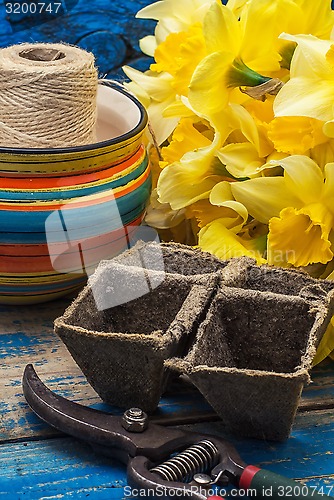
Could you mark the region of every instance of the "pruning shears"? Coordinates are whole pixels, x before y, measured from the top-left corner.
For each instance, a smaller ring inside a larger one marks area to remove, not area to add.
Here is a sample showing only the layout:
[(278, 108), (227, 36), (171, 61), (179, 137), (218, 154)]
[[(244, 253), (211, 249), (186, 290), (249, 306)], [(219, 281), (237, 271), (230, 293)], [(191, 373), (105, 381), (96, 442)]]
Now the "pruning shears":
[(318, 499), (326, 497), (302, 484), (287, 478), (245, 463), (240, 457), (232, 444), (217, 436), (186, 431), (176, 428), (160, 425), (149, 419), (140, 408), (131, 408), (121, 416), (114, 416), (70, 401), (50, 391), (39, 378), (31, 364), (25, 367), (23, 378), (23, 391), (30, 408), (44, 421), (61, 431), (89, 443), (96, 451), (127, 464), (127, 476), (129, 486), (137, 490), (145, 491), (149, 495), (164, 498), (190, 498), (201, 500), (220, 495), (222, 489), (227, 497), (226, 488), (229, 484), (246, 492), (251, 490), (255, 498), (265, 498), (269, 496), (273, 499), (290, 498)]

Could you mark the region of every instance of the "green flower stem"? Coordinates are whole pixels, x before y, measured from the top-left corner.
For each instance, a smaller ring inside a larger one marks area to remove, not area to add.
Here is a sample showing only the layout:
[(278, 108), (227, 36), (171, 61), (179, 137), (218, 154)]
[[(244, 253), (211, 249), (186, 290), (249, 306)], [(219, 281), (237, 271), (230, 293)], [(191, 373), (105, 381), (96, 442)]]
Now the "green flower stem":
[(270, 80), (270, 78), (259, 74), (247, 66), (240, 58), (236, 58), (233, 62), (231, 67), (227, 73), (227, 86), (231, 88), (246, 86), (251, 87), (260, 85)]

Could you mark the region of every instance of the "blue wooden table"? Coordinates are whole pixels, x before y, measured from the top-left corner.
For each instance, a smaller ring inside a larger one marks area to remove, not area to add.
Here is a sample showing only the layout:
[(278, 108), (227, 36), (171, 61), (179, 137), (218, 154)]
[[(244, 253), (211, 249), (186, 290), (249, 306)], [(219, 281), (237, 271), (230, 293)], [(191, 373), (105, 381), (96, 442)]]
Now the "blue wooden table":
[[(22, 394), (21, 380), (25, 364), (32, 362), (42, 378), (52, 390), (77, 402), (120, 414), (120, 410), (106, 407), (89, 385), (60, 340), (53, 332), (53, 319), (63, 313), (70, 301), (64, 299), (50, 304), (30, 307), (0, 307), (0, 497), (14, 499), (116, 499), (124, 497), (126, 482), (125, 467), (116, 461), (96, 455), (88, 446), (74, 439), (60, 434), (39, 420), (29, 409)], [(179, 383), (161, 401), (158, 414), (177, 417), (180, 424), (191, 418), (194, 424), (182, 426), (227, 437), (235, 444), (245, 461), (315, 486), (329, 496), (334, 496), (334, 362), (327, 361), (312, 372), (313, 383), (305, 389), (291, 437), (285, 443), (277, 443), (249, 440), (227, 435), (221, 422), (213, 417), (212, 411), (199, 394), (189, 386)], [(95, 52), (100, 74), (112, 78), (122, 78), (121, 65), (130, 62), (135, 68), (146, 69), (150, 61), (141, 55), (138, 46), (138, 39), (153, 30), (153, 22), (134, 20), (135, 12), (151, 0), (115, 2), (108, 0), (62, 0), (59, 15), (51, 16), (45, 12), (44, 17), (7, 12), (6, 1), (0, 4), (0, 46), (29, 41), (61, 41), (80, 46)]]
[[(121, 410), (105, 405), (88, 384), (61, 341), (53, 332), (53, 319), (62, 313), (69, 301), (64, 299), (53, 303), (30, 307), (0, 307), (0, 498), (25, 499), (47, 499), (80, 498), (104, 499), (123, 498), (126, 481), (125, 467), (118, 462), (95, 454), (89, 446), (74, 439), (60, 434), (39, 420), (27, 406), (21, 388), (21, 379), (26, 363), (32, 362), (43, 381), (55, 392), (82, 404), (120, 414)], [(175, 384), (172, 391), (164, 396), (159, 406), (159, 415), (178, 417), (179, 422), (198, 419), (200, 423), (183, 426), (226, 437), (234, 443), (245, 461), (287, 476), (302, 480), (306, 484), (316, 486), (330, 496), (334, 496), (334, 363), (327, 361), (313, 372), (313, 383), (305, 389), (291, 437), (285, 443), (279, 443), (242, 439), (227, 434), (221, 421), (213, 419), (212, 411), (199, 394), (189, 386), (181, 382)]]

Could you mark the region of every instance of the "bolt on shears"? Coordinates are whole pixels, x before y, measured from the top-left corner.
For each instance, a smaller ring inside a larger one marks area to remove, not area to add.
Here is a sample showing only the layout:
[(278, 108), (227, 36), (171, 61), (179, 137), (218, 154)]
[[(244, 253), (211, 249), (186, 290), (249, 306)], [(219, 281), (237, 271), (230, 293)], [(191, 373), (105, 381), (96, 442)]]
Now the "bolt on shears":
[(141, 409), (133, 408), (126, 411), (123, 416), (114, 416), (70, 401), (50, 391), (39, 378), (31, 364), (25, 367), (23, 378), (23, 391), (30, 408), (44, 421), (61, 431), (89, 443), (96, 451), (127, 464), (127, 475), (129, 486), (138, 490), (146, 491), (148, 495), (166, 498), (193, 498), (197, 500), (206, 500), (214, 491), (216, 495), (229, 484), (245, 491), (250, 490), (256, 493), (256, 498), (265, 498), (269, 489), (271, 499), (285, 498), (284, 491), (293, 491), (293, 498), (318, 499), (326, 497), (293, 480), (244, 463), (233, 446), (228, 441), (213, 435), (197, 433), (160, 425), (149, 420), (147, 416)]

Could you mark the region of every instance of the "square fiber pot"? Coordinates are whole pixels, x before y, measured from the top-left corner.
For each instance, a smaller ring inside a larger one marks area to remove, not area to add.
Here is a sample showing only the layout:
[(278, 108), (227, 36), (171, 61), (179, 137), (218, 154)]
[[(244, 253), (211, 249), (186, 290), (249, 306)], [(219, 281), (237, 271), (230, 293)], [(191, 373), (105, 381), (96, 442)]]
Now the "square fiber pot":
[(186, 373), (222, 419), (229, 430), (243, 436), (282, 441), (289, 436), (303, 387), (310, 379), (310, 372), (316, 349), (333, 313), (334, 301), (334, 282), (315, 280), (301, 273), (263, 266), (256, 266), (249, 261), (243, 260), (244, 266), (239, 266), (240, 273), (239, 288), (222, 286), (214, 298), (205, 319), (199, 327), (193, 346), (184, 358), (168, 360), (167, 365), (180, 373)]
[(187, 345), (193, 337), (199, 324), (204, 318), (212, 295), (217, 285), (218, 275), (211, 273), (201, 276), (201, 280), (196, 280), (191, 277), (152, 270), (146, 267), (126, 266), (115, 260), (102, 262), (84, 289), (62, 316), (55, 321), (55, 330), (62, 340), (92, 386), (104, 401), (125, 408), (137, 406), (148, 412), (155, 410), (168, 381), (168, 371), (164, 366), (164, 361), (171, 357), (183, 355)]
[(201, 250), (173, 243), (160, 244), (140, 241), (128, 251), (110, 261), (102, 261), (86, 287), (61, 318), (55, 320), (55, 329), (91, 384), (104, 401), (124, 408), (138, 406), (149, 412), (155, 409), (167, 385), (170, 373), (187, 375), (221, 417), (228, 429), (240, 435), (273, 440), (283, 440), (289, 436), (303, 386), (310, 381), (311, 364), (318, 344), (333, 313), (334, 305), (334, 282), (314, 279), (301, 272), (256, 265), (254, 260), (246, 258), (223, 261)]

